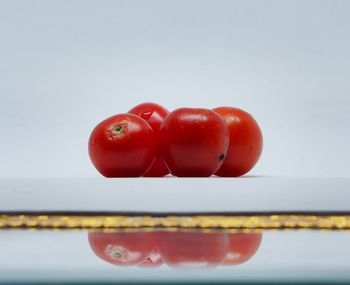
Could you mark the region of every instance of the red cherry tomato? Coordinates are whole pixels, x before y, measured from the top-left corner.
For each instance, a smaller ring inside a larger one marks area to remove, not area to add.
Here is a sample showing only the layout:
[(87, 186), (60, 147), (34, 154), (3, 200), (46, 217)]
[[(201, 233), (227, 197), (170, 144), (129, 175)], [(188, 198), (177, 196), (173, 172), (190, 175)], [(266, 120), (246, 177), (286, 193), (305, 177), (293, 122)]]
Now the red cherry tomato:
[(150, 269), (158, 267), (164, 264), (164, 263), (161, 257), (159, 249), (156, 247), (146, 258), (142, 263), (138, 265), (139, 267), (146, 268)]
[(161, 124), (169, 112), (167, 109), (162, 106), (155, 103), (149, 103), (151, 102), (147, 103), (143, 103), (138, 105), (131, 109), (128, 113), (131, 113), (139, 116), (148, 122), (152, 128), (156, 131), (160, 131)]
[(88, 235), (90, 246), (96, 255), (105, 261), (120, 266), (129, 266), (141, 264), (149, 256), (156, 246), (153, 236), (149, 233), (100, 233), (89, 233)]
[(256, 253), (260, 246), (262, 238), (262, 233), (252, 234), (245, 234), (241, 233), (239, 234), (230, 234), (229, 236), (230, 240), (229, 245), (229, 249), (226, 257), (224, 260), (222, 265), (236, 265), (241, 264), (247, 261)]
[[(161, 124), (167, 115), (168, 115), (169, 111), (163, 107), (157, 104), (153, 103), (143, 103), (136, 106), (128, 112), (139, 116), (148, 122), (155, 132), (158, 134)], [(161, 177), (170, 173), (162, 158), (160, 154), (158, 153), (155, 161), (150, 168), (143, 176), (148, 177)]]
[(219, 108), (212, 109), (221, 116), (225, 121), (228, 127), (230, 140), (230, 144), (228, 150), (225, 161), (221, 167), (215, 174), (219, 176), (230, 177), (238, 177), (250, 171), (258, 161), (262, 152), (263, 143), (263, 139), (261, 131), (257, 123), (251, 115), (244, 111), (236, 108), (228, 107), (219, 107)]
[(206, 233), (184, 232), (163, 232), (158, 234), (158, 244), (162, 258), (166, 264), (172, 267), (204, 268), (217, 266), (221, 264), (227, 255), (229, 243), (229, 239), (228, 234), (222, 233)]
[(89, 143), (89, 154), (92, 162), (98, 171), (103, 175), (107, 177), (137, 177), (142, 175), (146, 172), (153, 162), (156, 156), (157, 146), (157, 141), (156, 134), (145, 120), (133, 114), (120, 114), (111, 117), (103, 121), (96, 126), (90, 136)]
[(185, 108), (180, 108), (170, 113), (163, 122), (160, 130), (161, 146), (161, 150), (163, 158), (172, 174), (181, 177), (206, 177), (210, 176), (216, 172), (222, 164), (226, 154), (229, 142), (228, 131), (227, 127), (223, 119), (213, 111), (205, 109)]

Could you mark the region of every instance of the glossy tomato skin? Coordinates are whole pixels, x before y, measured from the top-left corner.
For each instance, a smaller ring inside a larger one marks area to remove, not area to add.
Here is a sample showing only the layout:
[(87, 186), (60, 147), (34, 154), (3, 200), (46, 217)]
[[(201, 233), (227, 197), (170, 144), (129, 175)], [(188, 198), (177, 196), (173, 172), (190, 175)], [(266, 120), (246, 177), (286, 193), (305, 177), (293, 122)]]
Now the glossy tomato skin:
[(206, 268), (215, 267), (221, 264), (227, 255), (229, 244), (229, 238), (227, 233), (210, 233), (188, 232), (162, 232), (158, 234), (158, 244), (161, 256), (164, 261), (168, 266), (178, 268)]
[(165, 118), (169, 113), (167, 109), (160, 105), (155, 103), (147, 102), (148, 103), (143, 103), (136, 106), (131, 109), (128, 113), (131, 113), (141, 117), (142, 118), (149, 123), (152, 128), (156, 131), (159, 131), (162, 123)]
[(216, 175), (226, 177), (237, 177), (245, 174), (253, 168), (261, 156), (263, 145), (263, 137), (259, 126), (253, 117), (248, 113), (240, 109), (229, 107), (217, 107), (219, 108), (212, 109), (223, 118), (228, 126), (230, 142), (226, 158), (222, 166), (216, 173)]
[(164, 264), (164, 263), (161, 257), (158, 247), (155, 247), (152, 252), (148, 255), (142, 263), (137, 266), (144, 268), (151, 269), (159, 267)]
[(147, 257), (149, 256), (156, 246), (154, 237), (149, 233), (109, 233), (93, 232), (88, 234), (89, 243), (91, 248), (98, 257), (109, 263), (120, 266), (130, 266), (142, 264)]
[(157, 154), (156, 158), (154, 162), (149, 169), (143, 176), (146, 177), (162, 177), (168, 175), (169, 173), (168, 167), (166, 165), (163, 159), (159, 153), (158, 151)]
[(222, 164), (227, 152), (229, 140), (227, 127), (223, 119), (217, 114), (211, 110), (196, 108), (180, 108), (170, 113), (163, 122), (160, 130), (161, 152), (164, 160), (172, 174), (179, 177), (206, 177), (210, 176), (216, 172)]
[(254, 256), (261, 244), (262, 238), (262, 233), (238, 233), (236, 234), (230, 234), (229, 237), (230, 240), (229, 245), (229, 249), (227, 255), (222, 264), (223, 265), (238, 265), (244, 263)]
[[(143, 103), (138, 105), (133, 108), (128, 112), (136, 115), (142, 118), (147, 121), (152, 128), (156, 133), (158, 135), (160, 128), (161, 124), (169, 112), (167, 109), (160, 105), (155, 103), (147, 102), (149, 103)], [(152, 165), (149, 169), (143, 176), (148, 177), (161, 177), (169, 174), (169, 171), (161, 156), (158, 151), (156, 159)]]
[(106, 177), (138, 177), (144, 174), (149, 168), (155, 159), (157, 148), (157, 138), (155, 133), (146, 121), (136, 115), (130, 114), (120, 114), (111, 117), (103, 121), (96, 126), (92, 132), (89, 139), (89, 153), (91, 161), (99, 172)]

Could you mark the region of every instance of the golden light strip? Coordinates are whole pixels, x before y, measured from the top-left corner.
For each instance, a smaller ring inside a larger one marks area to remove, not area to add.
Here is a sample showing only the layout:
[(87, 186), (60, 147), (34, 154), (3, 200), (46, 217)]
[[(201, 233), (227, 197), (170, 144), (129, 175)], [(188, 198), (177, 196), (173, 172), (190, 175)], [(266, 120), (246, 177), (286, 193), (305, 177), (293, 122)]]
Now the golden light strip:
[(216, 215), (171, 216), (159, 217), (147, 216), (107, 215), (63, 215), (50, 214), (46, 215), (22, 214), (4, 214), (0, 216), (0, 228), (33, 228), (56, 229), (95, 229), (99, 228), (108, 229), (135, 228), (179, 228), (226, 229), (350, 229), (350, 215), (291, 215), (287, 214), (277, 215), (246, 215), (234, 216)]

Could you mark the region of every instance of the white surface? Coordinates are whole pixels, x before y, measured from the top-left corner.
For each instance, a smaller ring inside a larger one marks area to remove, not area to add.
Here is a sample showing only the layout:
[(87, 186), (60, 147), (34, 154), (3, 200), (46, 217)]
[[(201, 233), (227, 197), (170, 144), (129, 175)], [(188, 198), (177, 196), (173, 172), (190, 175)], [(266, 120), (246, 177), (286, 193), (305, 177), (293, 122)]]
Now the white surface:
[(171, 109), (183, 106), (196, 106), (211, 107), (226, 105), (241, 107), (253, 114), (262, 127), (265, 142), (262, 160), (250, 174), (292, 176), (349, 176), (350, 146), (350, 77), (350, 1), (311, 0), (307, 1), (284, 0), (246, 1), (176, 1), (133, 1), (86, 0), (14, 1), (0, 1), (0, 177), (81, 177), (98, 176), (87, 156), (87, 141), (91, 130), (101, 120), (116, 113), (125, 112), (138, 103), (145, 101), (155, 101)]
[(349, 211), (350, 191), (350, 179), (329, 179), (325, 178), (315, 179), (267, 178), (260, 178), (223, 179), (219, 178), (179, 179), (175, 178), (153, 179), (57, 179), (0, 179), (0, 190), (2, 194), (0, 201), (0, 211), (31, 210), (36, 211), (45, 210), (125, 211), (144, 212), (221, 212), (260, 211), (322, 211)]

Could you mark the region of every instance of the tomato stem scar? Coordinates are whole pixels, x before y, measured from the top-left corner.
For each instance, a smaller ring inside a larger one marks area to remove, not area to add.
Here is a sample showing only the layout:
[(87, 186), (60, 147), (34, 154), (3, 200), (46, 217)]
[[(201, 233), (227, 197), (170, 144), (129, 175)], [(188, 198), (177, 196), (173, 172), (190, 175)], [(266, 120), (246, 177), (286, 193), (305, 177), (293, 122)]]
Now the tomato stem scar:
[(122, 252), (118, 251), (114, 253), (114, 255), (116, 258), (120, 258), (124, 257), (124, 254)]
[(124, 128), (123, 127), (123, 126), (118, 125), (113, 128), (113, 132), (116, 134), (121, 134), (122, 133)]

